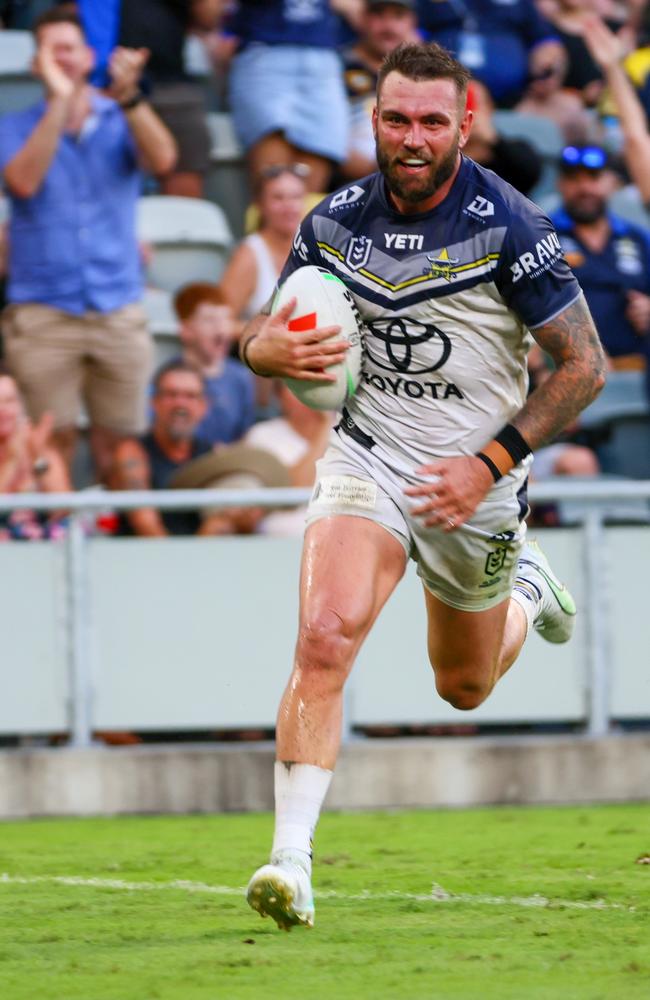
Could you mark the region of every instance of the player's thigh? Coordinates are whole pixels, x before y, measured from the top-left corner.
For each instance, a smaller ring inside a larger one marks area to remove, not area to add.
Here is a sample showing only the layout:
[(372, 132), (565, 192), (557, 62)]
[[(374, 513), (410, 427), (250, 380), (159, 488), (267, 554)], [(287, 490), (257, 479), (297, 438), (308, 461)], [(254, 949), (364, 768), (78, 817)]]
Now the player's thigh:
[(487, 694), (494, 684), (497, 676), (509, 602), (509, 597), (482, 611), (469, 611), (450, 607), (424, 587), (427, 615), (427, 636), (429, 657), (435, 674), (437, 687), (441, 692), (460, 687), (472, 687)]
[(347, 644), (351, 655), (355, 654), (386, 601), (403, 575), (407, 559), (405, 547), (394, 535), (379, 524), (365, 517), (336, 514), (313, 521), (306, 530), (301, 571), (299, 645), (319, 637), (337, 637)]
[(96, 314), (87, 317), (90, 348), (86, 372), (85, 387), (86, 402), (91, 424), (121, 435), (140, 433), (146, 425), (146, 393), (153, 366), (153, 347), (144, 312), (140, 305), (133, 303), (106, 314)]
[(3, 315), (3, 340), (7, 364), (18, 383), (30, 418), (37, 421), (46, 410), (53, 414), (56, 429), (75, 426), (79, 412), (85, 348), (85, 333), (82, 319), (45, 305), (32, 303), (9, 306)]

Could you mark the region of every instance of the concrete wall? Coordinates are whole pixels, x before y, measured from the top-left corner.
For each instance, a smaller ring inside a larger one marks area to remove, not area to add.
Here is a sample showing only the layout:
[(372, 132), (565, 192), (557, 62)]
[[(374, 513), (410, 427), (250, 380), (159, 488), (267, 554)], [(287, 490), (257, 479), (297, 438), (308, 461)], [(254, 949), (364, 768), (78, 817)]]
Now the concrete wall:
[[(537, 804), (650, 800), (650, 735), (628, 735), (596, 740), (576, 737), (468, 738), (353, 741), (344, 747), (326, 805), (332, 809), (368, 809), (392, 807), (455, 807), (507, 803)], [(207, 745), (179, 746), (6, 751), (0, 755), (0, 818), (46, 816), (270, 810), (273, 804), (272, 769), (274, 754), (270, 744), (244, 747)]]

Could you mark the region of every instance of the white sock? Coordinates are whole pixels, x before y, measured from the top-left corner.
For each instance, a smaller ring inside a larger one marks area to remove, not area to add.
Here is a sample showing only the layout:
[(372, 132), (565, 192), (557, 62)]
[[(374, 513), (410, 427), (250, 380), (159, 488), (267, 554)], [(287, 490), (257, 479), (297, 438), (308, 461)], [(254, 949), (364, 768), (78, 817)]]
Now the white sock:
[(527, 623), (526, 634), (526, 638), (539, 612), (542, 595), (539, 589), (533, 582), (518, 576), (515, 581), (511, 595), (511, 598), (516, 601), (523, 610), (525, 614)]
[(271, 856), (273, 861), (281, 853), (299, 854), (299, 861), (311, 872), (311, 855), (313, 834), (319, 817), (320, 811), (332, 777), (333, 772), (313, 765), (307, 764), (276, 761), (274, 774), (275, 778), (275, 802), (276, 816), (275, 831)]

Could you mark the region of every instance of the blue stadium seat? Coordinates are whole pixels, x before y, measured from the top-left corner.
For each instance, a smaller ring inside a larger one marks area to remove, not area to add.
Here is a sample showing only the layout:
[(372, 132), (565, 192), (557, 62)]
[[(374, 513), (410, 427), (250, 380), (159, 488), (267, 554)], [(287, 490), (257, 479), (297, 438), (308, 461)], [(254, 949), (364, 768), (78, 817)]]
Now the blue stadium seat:
[(518, 138), (527, 140), (539, 154), (543, 163), (542, 176), (529, 196), (534, 201), (555, 190), (555, 182), (557, 174), (556, 163), (565, 144), (564, 138), (560, 128), (548, 117), (502, 109), (495, 111), (493, 118), (497, 132), (507, 138)]
[(223, 207), (234, 235), (239, 240), (244, 234), (244, 220), (251, 197), (248, 180), (248, 173), (243, 150), (235, 133), (231, 116), (227, 113), (210, 112), (206, 118), (212, 142), (210, 167), (205, 183), (205, 192), (208, 199)]
[(19, 111), (38, 101), (42, 97), (43, 91), (41, 83), (31, 75), (31, 64), (34, 52), (34, 40), (30, 31), (0, 30), (0, 114)]

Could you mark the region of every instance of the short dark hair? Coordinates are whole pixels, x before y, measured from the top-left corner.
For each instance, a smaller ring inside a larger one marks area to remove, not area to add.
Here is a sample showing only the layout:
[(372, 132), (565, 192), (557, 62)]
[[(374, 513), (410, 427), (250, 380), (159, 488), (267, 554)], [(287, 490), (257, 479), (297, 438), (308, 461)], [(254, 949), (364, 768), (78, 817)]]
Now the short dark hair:
[(76, 26), (85, 39), (85, 34), (81, 18), (75, 9), (72, 4), (63, 4), (59, 6), (46, 10), (37, 17), (32, 25), (32, 32), (36, 37), (40, 29), (49, 25), (56, 24), (64, 24), (68, 23)]
[(460, 97), (465, 95), (471, 76), (470, 71), (453, 57), (447, 49), (435, 42), (425, 44), (405, 43), (397, 47), (386, 56), (379, 70), (377, 84), (377, 93), (378, 97), (386, 77), (392, 72), (396, 72), (413, 81), (440, 79), (450, 79), (455, 83)]
[(161, 383), (168, 374), (176, 372), (193, 374), (197, 377), (201, 384), (203, 390), (205, 393), (205, 382), (202, 374), (198, 368), (181, 358), (176, 358), (163, 363), (156, 371), (153, 378), (153, 396), (159, 395)]

